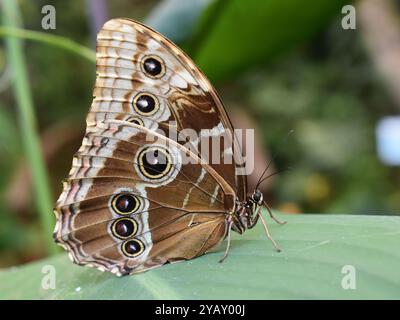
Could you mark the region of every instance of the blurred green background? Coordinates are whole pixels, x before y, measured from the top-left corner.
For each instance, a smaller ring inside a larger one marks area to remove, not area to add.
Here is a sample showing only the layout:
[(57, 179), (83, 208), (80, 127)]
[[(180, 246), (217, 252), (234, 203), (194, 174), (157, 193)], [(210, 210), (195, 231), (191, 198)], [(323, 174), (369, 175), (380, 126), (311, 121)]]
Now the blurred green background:
[[(0, 268), (41, 258), (53, 251), (50, 230), (55, 222), (51, 209), (61, 190), (61, 180), (67, 176), (73, 154), (80, 145), (85, 128), (85, 117), (91, 102), (96, 70), (91, 53), (78, 45), (94, 50), (96, 32), (105, 20), (115, 17), (131, 18), (148, 24), (174, 41), (189, 54), (215, 85), (237, 127), (256, 128), (257, 136), (256, 172), (250, 179), (250, 185), (272, 156), (274, 170), (284, 170), (264, 186), (270, 206), (287, 213), (322, 213), (391, 215), (400, 214), (400, 167), (386, 164), (378, 157), (375, 133), (377, 125), (382, 118), (400, 113), (400, 70), (397, 63), (400, 58), (399, 1), (383, 0), (364, 0), (353, 3), (357, 12), (356, 29), (345, 30), (342, 26), (342, 9), (349, 1), (332, 0), (328, 1), (310, 0), (299, 2), (295, 0), (193, 0), (189, 1), (121, 0), (117, 1), (85, 0), (66, 1), (0, 0), (1, 7), (0, 46)], [(49, 4), (56, 8), (56, 30), (42, 30), (42, 6)], [(32, 33), (16, 32), (15, 28), (36, 31)], [(29, 86), (24, 86), (24, 73), (27, 77)], [(35, 141), (40, 142), (42, 148), (35, 148)], [(46, 170), (41, 170), (42, 157)]]

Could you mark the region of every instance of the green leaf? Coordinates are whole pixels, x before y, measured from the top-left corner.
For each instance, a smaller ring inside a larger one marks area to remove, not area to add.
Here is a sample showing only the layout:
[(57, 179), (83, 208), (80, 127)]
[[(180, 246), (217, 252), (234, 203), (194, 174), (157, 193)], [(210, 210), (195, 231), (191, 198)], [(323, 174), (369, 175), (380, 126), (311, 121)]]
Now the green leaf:
[[(282, 217), (289, 221), (286, 225), (280, 226), (274, 223), (270, 224), (271, 232), (284, 250), (280, 253), (274, 251), (260, 224), (254, 229), (248, 231), (243, 236), (235, 235), (229, 257), (221, 265), (218, 261), (225, 247), (219, 247), (218, 252), (210, 253), (190, 261), (166, 266), (140, 274), (120, 278), (108, 273), (103, 273), (94, 269), (73, 265), (64, 254), (27, 265), (0, 272), (0, 299), (35, 299), (39, 298), (52, 299), (312, 299), (394, 299), (400, 297), (400, 217), (333, 215), (290, 215)], [(41, 269), (46, 265), (54, 265), (56, 272), (56, 289), (45, 290), (40, 286), (45, 275)], [(342, 280), (347, 274), (342, 274), (342, 268), (347, 265), (354, 266), (356, 289), (342, 289)]]
[(250, 0), (246, 1), (238, 0), (218, 0), (211, 5), (201, 18), (198, 32), (190, 52), (199, 66), (211, 80), (215, 81), (225, 79), (249, 68), (265, 64), (278, 55), (309, 39), (326, 26), (334, 17), (339, 15), (342, 7), (346, 2), (342, 0), (332, 0), (328, 1), (312, 0), (305, 1), (300, 4), (297, 0)]

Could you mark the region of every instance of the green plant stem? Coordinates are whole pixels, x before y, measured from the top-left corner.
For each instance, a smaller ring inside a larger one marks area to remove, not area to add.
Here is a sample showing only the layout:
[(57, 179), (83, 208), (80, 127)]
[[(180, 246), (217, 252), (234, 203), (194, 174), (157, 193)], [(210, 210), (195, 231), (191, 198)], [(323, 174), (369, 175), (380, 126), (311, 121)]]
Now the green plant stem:
[(95, 64), (96, 59), (94, 51), (71, 40), (67, 38), (60, 36), (48, 34), (42, 32), (27, 30), (22, 29), (13, 27), (6, 27), (2, 26), (4, 27), (0, 27), (0, 37), (6, 36), (20, 38), (40, 42), (57, 47), (82, 57)]
[[(49, 255), (57, 252), (57, 248), (53, 242), (51, 237), (54, 225), (54, 216), (52, 213), (52, 199), (46, 170), (41, 148), (37, 125), (27, 72), (26, 64), (21, 41), (13, 36), (6, 36), (7, 58), (13, 72), (13, 89), (18, 108), (20, 129), (23, 143), (30, 168), (32, 177), (32, 182), (34, 190), (37, 209), (39, 213), (44, 235), (44, 239)], [(12, 27), (17, 27), (17, 23), (19, 15), (18, 3), (13, 0), (2, 0), (2, 15), (3, 23)]]

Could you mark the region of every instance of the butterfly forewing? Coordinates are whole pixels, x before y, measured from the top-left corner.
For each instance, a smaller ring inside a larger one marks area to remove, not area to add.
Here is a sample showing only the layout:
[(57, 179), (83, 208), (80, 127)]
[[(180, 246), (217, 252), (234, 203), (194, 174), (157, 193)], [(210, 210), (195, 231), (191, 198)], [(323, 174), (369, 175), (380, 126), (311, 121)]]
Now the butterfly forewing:
[[(92, 105), (89, 117), (89, 124), (93, 124), (108, 118), (122, 119), (130, 121), (142, 121), (147, 128), (154, 129), (174, 129), (178, 131), (190, 129), (196, 132), (197, 137), (208, 135), (218, 137), (223, 136), (226, 144), (226, 151), (223, 142), (213, 156), (218, 156), (220, 160), (212, 161), (210, 154), (206, 154), (211, 165), (237, 192), (238, 197), (242, 200), (246, 197), (246, 180), (244, 175), (235, 175), (235, 167), (243, 165), (241, 154), (232, 126), (224, 108), (215, 90), (205, 76), (195, 65), (190, 58), (171, 42), (158, 33), (139, 23), (126, 19), (115, 19), (106, 23), (98, 35), (97, 58), (97, 78), (94, 93), (95, 98)], [(158, 60), (160, 73), (155, 76), (146, 71), (145, 64), (149, 59)], [(201, 150), (200, 139), (191, 139), (191, 143), (198, 152), (205, 154), (209, 150)], [(139, 107), (146, 98), (154, 106), (147, 109)], [(232, 154), (232, 162), (225, 160)], [(177, 142), (186, 143), (183, 138)]]

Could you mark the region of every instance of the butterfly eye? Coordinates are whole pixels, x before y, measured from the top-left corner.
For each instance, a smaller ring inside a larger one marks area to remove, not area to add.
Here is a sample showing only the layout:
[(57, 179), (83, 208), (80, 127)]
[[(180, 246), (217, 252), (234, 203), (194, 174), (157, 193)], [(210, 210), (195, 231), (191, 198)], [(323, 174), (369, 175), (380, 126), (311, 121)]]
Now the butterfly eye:
[(159, 108), (159, 103), (157, 99), (154, 95), (147, 93), (138, 93), (140, 94), (136, 95), (133, 101), (133, 106), (136, 112), (142, 115), (148, 116), (154, 114)]
[(144, 245), (140, 240), (136, 239), (132, 239), (127, 241), (122, 244), (122, 251), (126, 256), (131, 257), (135, 257), (141, 254), (144, 250)]
[(143, 60), (142, 65), (143, 72), (147, 75), (153, 78), (159, 78), (163, 76), (165, 72), (165, 67), (164, 63), (160, 57), (153, 55), (150, 56), (146, 56)]
[(159, 147), (150, 147), (142, 150), (138, 157), (139, 169), (142, 174), (146, 177), (150, 179), (159, 179), (167, 175), (170, 171), (172, 167), (172, 162), (171, 157), (167, 150)]
[(119, 219), (114, 221), (114, 222), (111, 227), (112, 232), (114, 236), (121, 239), (125, 239), (130, 237), (134, 235), (137, 231), (137, 224), (135, 220), (130, 218), (121, 218)]
[(140, 201), (137, 197), (130, 194), (121, 194), (114, 197), (111, 203), (112, 203), (112, 209), (117, 213), (121, 215), (126, 215), (131, 214), (137, 211), (139, 207), (140, 203)]

